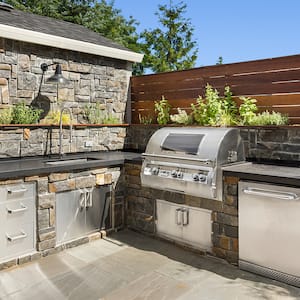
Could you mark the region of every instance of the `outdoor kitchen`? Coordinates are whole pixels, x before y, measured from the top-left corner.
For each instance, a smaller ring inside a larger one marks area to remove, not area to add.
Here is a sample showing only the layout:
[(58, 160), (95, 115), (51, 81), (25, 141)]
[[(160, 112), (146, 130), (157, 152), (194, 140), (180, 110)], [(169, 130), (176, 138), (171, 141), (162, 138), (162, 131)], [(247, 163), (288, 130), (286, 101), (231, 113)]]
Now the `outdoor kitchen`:
[[(87, 30), (82, 35), (82, 26), (34, 15), (30, 23), (28, 14), (0, 4), (0, 111), (10, 110), (20, 103), (42, 111), (40, 122), (29, 124), (13, 122), (0, 124), (0, 269), (2, 273), (51, 258), (68, 256), (68, 250), (81, 253), (80, 247), (94, 247), (88, 259), (94, 263), (98, 258), (95, 243), (105, 242), (104, 252), (108, 251), (112, 257), (123, 247), (135, 247), (136, 257), (144, 257), (145, 252), (156, 253), (150, 245), (156, 243), (168, 251), (157, 250), (157, 266), (167, 257), (178, 251), (195, 260), (216, 258), (229, 265), (229, 270), (247, 271), (300, 288), (299, 246), (300, 150), (299, 104), (295, 105), (295, 112), (289, 116), (292, 125), (278, 126), (209, 126), (173, 124), (136, 124), (141, 115), (153, 117), (155, 98), (146, 98), (150, 90), (155, 97), (163, 94), (159, 86), (151, 76), (132, 77), (132, 64), (142, 60), (143, 56)], [(210, 75), (194, 76), (199, 94), (204, 91), (208, 80), (228, 80), (246, 75), (240, 69), (249, 67), (245, 62), (245, 67), (237, 64), (190, 70)], [(126, 275), (120, 273), (115, 285), (122, 288), (128, 284), (130, 276), (136, 281), (136, 273), (126, 266)], [(295, 68), (300, 69), (300, 55), (286, 59), (288, 68), (297, 61)], [(165, 96), (174, 93), (174, 83), (170, 79), (170, 89), (164, 81)], [(258, 94), (259, 105), (273, 93)], [(173, 98), (174, 103), (187, 103), (192, 98), (186, 96), (185, 100)], [(117, 273), (116, 268), (123, 258), (117, 257), (117, 264), (112, 260), (112, 270)], [(277, 71), (275, 58), (273, 70), (264, 71), (264, 76)], [(272, 63), (258, 60), (258, 69)], [(279, 62), (285, 77), (288, 72), (284, 68), (283, 57)], [(183, 72), (178, 75), (158, 74), (157, 78), (164, 76), (188, 76)], [(288, 99), (297, 99), (300, 88)], [(273, 91), (276, 99), (282, 99), (279, 91)], [(135, 237), (126, 245), (126, 235), (130, 238)], [(219, 76), (225, 70), (231, 75)], [(142, 259), (134, 268), (144, 265)], [(89, 265), (94, 275), (99, 272)], [(230, 73), (230, 68), (239, 70)], [(198, 87), (200, 76), (202, 85)], [(242, 83), (247, 86), (247, 78)]]

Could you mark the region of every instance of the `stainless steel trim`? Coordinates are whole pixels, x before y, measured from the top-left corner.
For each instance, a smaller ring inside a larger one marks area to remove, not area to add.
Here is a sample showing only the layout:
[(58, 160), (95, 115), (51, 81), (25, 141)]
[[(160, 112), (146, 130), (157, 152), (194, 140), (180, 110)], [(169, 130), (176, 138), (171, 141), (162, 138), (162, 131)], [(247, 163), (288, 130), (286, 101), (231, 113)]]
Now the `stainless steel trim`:
[(18, 193), (25, 193), (25, 192), (29, 190), (25, 188), (16, 189), (16, 190), (8, 188), (7, 187), (7, 191), (9, 194)]
[(292, 285), (298, 287), (300, 287), (300, 277), (281, 272), (273, 269), (268, 268), (248, 262), (243, 260), (239, 260), (239, 268), (244, 270), (258, 274), (264, 276)]
[(29, 208), (24, 205), (25, 204), (20, 203), (21, 208), (17, 209), (12, 209), (6, 208), (8, 213), (11, 214), (22, 212), (27, 210)]
[(201, 169), (202, 170), (209, 171), (213, 168), (206, 166), (201, 166), (197, 165), (197, 166), (189, 164), (183, 164), (176, 162), (177, 163), (172, 162), (158, 161), (152, 160), (151, 159), (150, 164), (152, 164), (160, 166), (164, 166), (178, 168), (186, 169), (197, 170)]
[(175, 156), (165, 155), (155, 154), (143, 153), (142, 156), (145, 157), (152, 157), (165, 158), (176, 159), (185, 160), (189, 160), (194, 161), (201, 162), (209, 164), (215, 162), (209, 159), (206, 159), (194, 158), (182, 156)]
[(280, 192), (273, 190), (264, 189), (249, 187), (245, 189), (243, 189), (243, 191), (244, 193), (250, 195), (262, 196), (266, 197), (279, 199), (286, 200), (299, 200), (299, 196), (297, 194), (288, 192)]
[(10, 236), (10, 235), (6, 233), (7, 240), (11, 242), (21, 239), (23, 239), (27, 237), (27, 234), (23, 231), (21, 231), (21, 234), (16, 236)]

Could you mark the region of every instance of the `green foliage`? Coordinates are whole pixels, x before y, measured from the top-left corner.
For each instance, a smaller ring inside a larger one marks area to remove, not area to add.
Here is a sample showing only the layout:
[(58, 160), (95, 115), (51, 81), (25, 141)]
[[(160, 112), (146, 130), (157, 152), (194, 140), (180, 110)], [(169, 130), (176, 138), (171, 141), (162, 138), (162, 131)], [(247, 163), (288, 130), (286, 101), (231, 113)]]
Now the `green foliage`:
[(196, 104), (191, 104), (192, 114), (195, 122), (200, 125), (223, 126), (232, 125), (236, 123), (236, 119), (237, 107), (232, 97), (232, 94), (229, 87), (225, 87), (224, 93), (224, 97), (220, 97), (218, 91), (208, 84), (207, 83), (205, 94), (205, 99), (199, 96), (196, 101)]
[(189, 115), (188, 115), (186, 111), (179, 108), (177, 108), (178, 114), (169, 115), (172, 122), (185, 125), (189, 125), (192, 124), (192, 117)]
[(151, 116), (144, 116), (140, 114), (139, 115), (139, 120), (140, 124), (148, 125), (146, 124), (152, 124), (153, 120)]
[(103, 124), (120, 124), (120, 123), (119, 119), (115, 116), (111, 115), (113, 114), (109, 114), (105, 116), (102, 121)]
[(240, 98), (243, 102), (240, 106), (239, 108), (240, 122), (241, 125), (250, 125), (251, 120), (256, 116), (257, 108), (256, 104), (257, 100), (249, 97), (240, 97)]
[(252, 117), (253, 118), (249, 120), (249, 125), (284, 125), (288, 124), (288, 117), (285, 115), (280, 114), (282, 113), (272, 111), (272, 113), (269, 112), (269, 111), (265, 111), (263, 112), (258, 114)]
[[(57, 125), (60, 123), (60, 119), (61, 113), (59, 110), (52, 110), (54, 111), (50, 111), (47, 115), (41, 122), (42, 124)], [(67, 125), (71, 123), (71, 119), (69, 114), (67, 113), (63, 113), (62, 116), (62, 124)]]
[(12, 121), (12, 108), (5, 108), (0, 110), (0, 124), (10, 124)]
[(104, 118), (105, 112), (104, 113), (104, 109), (101, 108), (100, 103), (95, 103), (97, 104), (89, 104), (84, 107), (84, 115), (88, 122), (88, 123), (93, 124), (101, 124)]
[(104, 108), (102, 108), (100, 103), (96, 103), (94, 104), (90, 104), (85, 106), (84, 111), (85, 118), (86, 118), (89, 124), (120, 124), (120, 120), (115, 116), (111, 115), (113, 114), (108, 114)]
[(194, 67), (197, 56), (196, 42), (192, 40), (194, 28), (191, 24), (190, 20), (182, 17), (186, 10), (186, 4), (179, 2), (178, 5), (171, 6), (167, 5), (159, 5), (159, 10), (156, 14), (161, 25), (160, 27), (152, 30), (146, 30), (141, 34), (143, 46), (142, 48), (145, 55), (143, 64), (145, 68), (149, 68), (154, 72), (161, 72), (188, 69)]
[(284, 125), (288, 124), (288, 116), (273, 111), (272, 113), (267, 111), (257, 114), (257, 110), (256, 99), (248, 97), (240, 97), (240, 100), (243, 102), (238, 109), (236, 102), (233, 99), (230, 87), (226, 86), (224, 90), (224, 97), (220, 97), (218, 91), (208, 84), (207, 83), (204, 100), (200, 95), (196, 100), (196, 104), (191, 104), (191, 113), (189, 116), (186, 111), (178, 108), (178, 114), (169, 115), (170, 107), (166, 99), (162, 98), (161, 102), (155, 102), (155, 110), (158, 114), (157, 120), (159, 124), (164, 125), (170, 120), (175, 123), (186, 125), (189, 125), (193, 123), (203, 126), (220, 126), (243, 125)]
[(171, 107), (167, 99), (164, 98), (164, 96), (161, 97), (163, 98), (159, 101), (155, 101), (155, 112), (157, 112), (157, 120), (158, 124), (163, 125), (167, 124), (170, 120), (170, 111)]
[(217, 61), (216, 65), (222, 65), (223, 63), (223, 57), (221, 56), (219, 56)]
[(40, 109), (33, 108), (29, 106), (28, 106), (23, 102), (22, 102), (15, 104), (12, 110), (12, 123), (15, 124), (33, 124), (38, 123), (42, 110)]

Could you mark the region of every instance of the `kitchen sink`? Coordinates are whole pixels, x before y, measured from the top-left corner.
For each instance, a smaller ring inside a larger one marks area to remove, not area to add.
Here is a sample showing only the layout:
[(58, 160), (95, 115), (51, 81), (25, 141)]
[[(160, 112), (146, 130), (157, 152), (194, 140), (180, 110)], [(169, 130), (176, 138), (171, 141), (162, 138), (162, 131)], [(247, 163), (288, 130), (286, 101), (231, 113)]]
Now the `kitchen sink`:
[(45, 164), (50, 165), (66, 165), (79, 164), (87, 162), (100, 160), (102, 159), (97, 158), (87, 157), (85, 158), (72, 158), (66, 159), (50, 160), (45, 162)]

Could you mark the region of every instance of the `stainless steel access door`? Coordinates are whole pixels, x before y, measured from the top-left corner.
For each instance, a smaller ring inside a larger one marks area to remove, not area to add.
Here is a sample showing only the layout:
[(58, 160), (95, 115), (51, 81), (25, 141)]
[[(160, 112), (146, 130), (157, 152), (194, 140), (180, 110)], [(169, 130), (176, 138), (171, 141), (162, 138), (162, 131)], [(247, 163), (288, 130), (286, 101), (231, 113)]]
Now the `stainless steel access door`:
[(105, 220), (109, 212), (111, 193), (111, 185), (106, 185), (93, 188), (83, 189), (59, 193), (56, 196), (56, 243), (58, 244), (81, 237), (87, 234), (105, 227)]
[(296, 285), (300, 287), (300, 266), (299, 262), (300, 244), (300, 188), (294, 188), (268, 184), (256, 183), (244, 181), (239, 183), (239, 263), (241, 268)]

